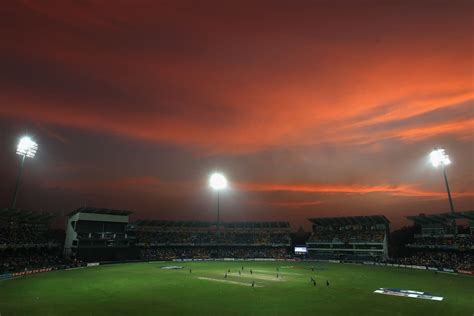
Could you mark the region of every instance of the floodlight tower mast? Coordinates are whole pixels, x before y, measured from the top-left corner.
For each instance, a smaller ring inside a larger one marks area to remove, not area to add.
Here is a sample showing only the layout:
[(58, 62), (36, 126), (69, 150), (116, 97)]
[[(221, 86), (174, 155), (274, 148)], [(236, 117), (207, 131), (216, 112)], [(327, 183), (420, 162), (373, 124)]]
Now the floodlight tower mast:
[(452, 224), (455, 236), (457, 233), (456, 220), (454, 216), (455, 212), (451, 194), (448, 181), (445, 167), (450, 164), (451, 164), (451, 160), (450, 160), (448, 155), (443, 148), (435, 148), (430, 154), (430, 160), (433, 166), (436, 167), (441, 166), (443, 173), (444, 178), (450, 206), (451, 215), (453, 215)]
[(217, 231), (219, 234), (220, 218), (220, 191), (226, 188), (227, 186), (227, 181), (225, 177), (222, 174), (218, 173), (213, 173), (210, 178), (209, 182), (211, 187), (216, 191), (217, 191), (217, 222), (216, 220), (217, 226)]
[(445, 167), (443, 166), (442, 168), (445, 182), (446, 188), (447, 190), (450, 207), (451, 213), (454, 214), (455, 212), (454, 207), (450, 190)]
[(21, 156), (21, 160), (19, 172), (17, 179), (14, 193), (12, 201), (10, 207), (11, 209), (15, 209), (16, 205), (17, 197), (20, 185), (26, 157), (30, 158), (34, 158), (37, 151), (38, 147), (37, 143), (33, 141), (29, 136), (25, 136), (20, 139), (18, 144), (16, 153)]
[(448, 156), (443, 148), (436, 148), (431, 152), (430, 156), (430, 160), (433, 166), (436, 167), (441, 166), (442, 168), (444, 178), (450, 206), (451, 214), (455, 213), (454, 207), (452, 199), (448, 181), (446, 173), (446, 169), (445, 166), (449, 165), (451, 162)]

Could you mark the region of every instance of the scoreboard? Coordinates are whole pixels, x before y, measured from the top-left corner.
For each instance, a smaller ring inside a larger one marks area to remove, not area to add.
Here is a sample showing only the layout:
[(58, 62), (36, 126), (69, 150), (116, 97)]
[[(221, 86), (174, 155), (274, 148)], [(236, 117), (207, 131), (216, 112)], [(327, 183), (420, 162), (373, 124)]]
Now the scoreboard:
[(294, 253), (297, 254), (307, 254), (307, 247), (305, 246), (295, 246), (294, 249)]

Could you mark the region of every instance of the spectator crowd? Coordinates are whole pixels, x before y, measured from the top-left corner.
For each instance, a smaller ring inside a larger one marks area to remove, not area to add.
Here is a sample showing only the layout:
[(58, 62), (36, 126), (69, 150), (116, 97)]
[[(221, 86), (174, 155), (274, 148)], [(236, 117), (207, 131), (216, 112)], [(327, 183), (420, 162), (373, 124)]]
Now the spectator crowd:
[(411, 256), (397, 259), (388, 260), (387, 263), (394, 263), (407, 265), (411, 265), (424, 266), (438, 268), (446, 268), (455, 270), (459, 270), (474, 271), (474, 254), (467, 252), (453, 252), (431, 251), (419, 251)]
[(0, 252), (0, 274), (13, 272), (17, 272), (36, 269), (49, 268), (63, 268), (70, 265), (70, 261), (64, 259), (61, 253), (62, 249), (56, 248), (18, 248), (16, 249), (7, 249)]
[(264, 258), (285, 259), (291, 257), (289, 248), (281, 247), (198, 247), (192, 247), (188, 246), (180, 247), (172, 246), (170, 247), (166, 246), (164, 247), (142, 248), (140, 250), (140, 259), (149, 260), (160, 260), (183, 259), (199, 259), (222, 258), (237, 258), (241, 259), (254, 258)]
[(383, 242), (385, 235), (385, 230), (367, 229), (319, 229), (314, 232), (311, 236), (308, 242), (342, 242), (346, 243), (357, 242)]
[(410, 245), (414, 247), (443, 248), (470, 249), (474, 247), (474, 235), (462, 234), (464, 235), (460, 235), (454, 236), (455, 235), (447, 236), (442, 236), (436, 237), (426, 236), (415, 238), (414, 242)]
[(0, 223), (0, 246), (6, 246), (4, 245), (13, 246), (34, 245), (52, 243), (58, 242), (54, 238), (49, 232), (47, 226), (41, 224), (27, 223), (17, 223), (13, 224), (9, 223)]
[(51, 230), (49, 228), (48, 222), (43, 222), (35, 221), (31, 219), (23, 221), (17, 218), (15, 220), (0, 218), (0, 274), (14, 272), (18, 272), (36, 269), (49, 268), (58, 267), (68, 263), (63, 259), (61, 246), (64, 239), (64, 234), (57, 231)]
[(137, 227), (132, 231), (136, 238), (136, 243), (140, 248), (140, 257), (145, 260), (162, 259), (160, 260), (185, 258), (192, 259), (227, 258), (288, 258), (290, 254), (291, 237), (289, 228), (283, 229), (271, 227), (235, 228), (237, 227), (198, 227), (193, 226), (183, 227), (171, 227), (155, 226)]
[[(199, 227), (184, 227), (140, 226), (126, 232), (117, 232), (110, 235), (102, 234), (100, 238), (124, 238), (128, 234), (135, 237), (139, 259), (150, 260), (229, 258), (264, 258), (285, 259), (291, 257), (291, 240), (289, 227), (264, 227), (242, 228), (226, 226), (221, 228)], [(17, 272), (34, 269), (67, 267), (81, 264), (80, 262), (68, 260), (62, 257), (62, 244), (64, 240), (64, 232), (61, 237), (51, 231), (47, 222), (3, 220), (0, 216), (0, 274), (8, 272)], [(470, 234), (462, 234), (455, 236), (417, 236), (410, 245), (413, 255), (387, 261), (393, 263), (465, 270), (474, 271), (474, 236)], [(307, 242), (341, 242), (345, 243), (370, 242), (383, 243), (386, 230), (360, 226), (356, 228), (331, 227), (316, 229)], [(376, 261), (380, 259), (371, 253), (370, 249), (363, 245), (356, 246), (352, 254), (334, 248), (331, 256), (341, 260), (360, 260)], [(81, 242), (94, 237), (96, 233), (80, 234)]]
[(135, 233), (137, 243), (149, 245), (207, 245), (211, 244), (230, 245), (290, 245), (291, 241), (290, 232), (267, 230), (235, 231), (226, 230), (221, 232), (208, 230), (204, 231), (200, 230), (184, 229), (178, 230), (136, 230)]

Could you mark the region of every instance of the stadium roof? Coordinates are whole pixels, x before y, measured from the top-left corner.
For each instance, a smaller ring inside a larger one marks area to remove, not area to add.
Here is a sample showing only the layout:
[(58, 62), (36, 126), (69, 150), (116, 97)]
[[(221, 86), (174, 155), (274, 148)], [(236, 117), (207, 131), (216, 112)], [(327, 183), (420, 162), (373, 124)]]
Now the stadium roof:
[(391, 223), (385, 216), (381, 215), (372, 215), (370, 216), (362, 216), (340, 217), (331, 217), (313, 218), (307, 219), (317, 225), (324, 226), (338, 226), (359, 224), (360, 225), (386, 224)]
[(468, 211), (464, 212), (456, 213), (459, 214), (465, 218), (469, 219), (470, 220), (474, 221), (474, 211)]
[(115, 215), (119, 215), (124, 216), (129, 215), (133, 212), (125, 210), (117, 210), (104, 208), (88, 207), (82, 207), (75, 210), (68, 214), (68, 216), (72, 216), (78, 213), (85, 213), (102, 214)]
[[(178, 221), (156, 220), (148, 220), (138, 220), (132, 223), (132, 225), (143, 226), (151, 226), (174, 227), (208, 227), (216, 225), (216, 222), (212, 221)], [(219, 224), (223, 227), (232, 228), (289, 228), (290, 226), (288, 222), (222, 222)]]
[(415, 216), (407, 216), (408, 219), (413, 221), (418, 224), (422, 225), (437, 224), (443, 224), (454, 219), (462, 219), (466, 218), (467, 219), (474, 220), (474, 211), (468, 211), (464, 212), (448, 213), (433, 214), (425, 215), (427, 214), (422, 214)]
[(231, 228), (289, 228), (290, 226), (288, 222), (226, 222), (221, 224), (226, 227)]
[(145, 219), (141, 220), (141, 219), (133, 222), (132, 225), (143, 226), (152, 226), (175, 227), (206, 227), (211, 226), (216, 224), (214, 222), (200, 221), (175, 221), (159, 220)]
[(33, 211), (16, 209), (5, 208), (5, 209), (0, 210), (0, 220), (13, 221), (21, 222), (36, 223), (47, 223), (51, 221), (55, 216), (49, 213), (37, 211)]

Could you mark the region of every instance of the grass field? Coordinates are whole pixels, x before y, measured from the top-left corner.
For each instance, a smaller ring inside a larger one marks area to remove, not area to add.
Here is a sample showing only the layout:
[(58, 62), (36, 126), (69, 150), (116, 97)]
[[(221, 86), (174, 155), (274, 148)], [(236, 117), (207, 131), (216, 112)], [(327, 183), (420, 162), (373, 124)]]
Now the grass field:
[[(315, 271), (310, 270), (314, 263), (300, 262), (188, 262), (178, 263), (164, 262), (121, 264), (39, 274), (0, 282), (0, 316), (22, 315), (223, 315), (431, 315), (474, 316), (474, 278), (469, 276), (451, 275), (410, 269), (370, 266), (317, 263)], [(441, 302), (376, 294), (372, 292), (381, 287), (389, 287), (423, 291), (445, 297)], [(180, 265), (185, 269), (175, 270), (162, 270), (161, 266)], [(309, 281), (312, 276), (318, 281), (316, 287)], [(281, 278), (276, 279), (277, 267), (280, 271)], [(231, 272), (225, 280), (224, 275), (229, 268)], [(239, 277), (238, 272), (243, 264), (244, 270)], [(325, 283), (327, 279), (331, 283), (328, 288)], [(255, 288), (249, 285), (255, 280)], [(253, 276), (248, 272), (253, 269)]]

